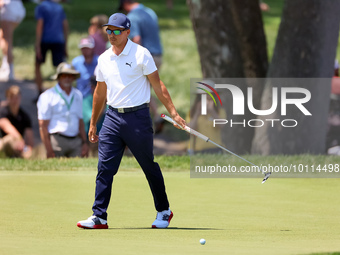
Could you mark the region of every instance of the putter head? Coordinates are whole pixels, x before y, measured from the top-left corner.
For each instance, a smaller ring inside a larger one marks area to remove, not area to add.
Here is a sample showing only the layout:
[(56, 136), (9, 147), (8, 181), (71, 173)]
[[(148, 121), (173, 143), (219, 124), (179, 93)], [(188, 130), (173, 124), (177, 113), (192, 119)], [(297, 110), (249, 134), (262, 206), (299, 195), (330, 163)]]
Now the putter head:
[(262, 184), (265, 183), (270, 176), (271, 174), (271, 172), (267, 172), (269, 173), (266, 173), (262, 182)]

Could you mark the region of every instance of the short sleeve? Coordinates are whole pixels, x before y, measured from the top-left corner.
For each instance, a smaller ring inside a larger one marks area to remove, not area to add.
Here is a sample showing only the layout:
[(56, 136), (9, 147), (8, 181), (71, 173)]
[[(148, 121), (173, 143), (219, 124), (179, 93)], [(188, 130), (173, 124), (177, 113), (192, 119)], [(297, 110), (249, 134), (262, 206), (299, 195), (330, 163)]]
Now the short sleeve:
[(145, 52), (143, 62), (143, 73), (144, 75), (148, 75), (156, 71), (157, 69), (156, 65), (155, 64), (154, 60), (150, 52), (145, 48)]
[(62, 20), (66, 20), (66, 14), (64, 10), (65, 9), (62, 9), (61, 14), (61, 18)]
[(35, 18), (36, 20), (43, 19), (43, 15), (41, 10), (41, 6), (39, 4), (35, 9)]
[(48, 94), (45, 92), (46, 93), (42, 93), (39, 98), (37, 103), (38, 115), (38, 119), (41, 120), (50, 120), (52, 116), (52, 107), (50, 107), (49, 103)]
[(101, 70), (100, 67), (99, 62), (95, 70), (96, 81), (101, 82), (105, 82), (105, 80)]

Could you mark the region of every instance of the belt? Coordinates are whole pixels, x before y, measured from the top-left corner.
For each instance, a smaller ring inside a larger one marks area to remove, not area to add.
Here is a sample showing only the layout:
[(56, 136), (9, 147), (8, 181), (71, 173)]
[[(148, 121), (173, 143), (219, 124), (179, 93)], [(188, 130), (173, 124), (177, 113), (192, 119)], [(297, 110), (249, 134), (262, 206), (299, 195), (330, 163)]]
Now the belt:
[(110, 106), (109, 105), (109, 109), (113, 110), (120, 113), (125, 113), (132, 112), (142, 109), (147, 108), (149, 107), (149, 103), (145, 103), (143, 104), (138, 106), (126, 108), (114, 108)]
[(49, 135), (54, 135), (62, 137), (68, 139), (74, 139), (78, 137), (78, 135), (76, 136), (68, 136), (58, 133), (54, 133)]

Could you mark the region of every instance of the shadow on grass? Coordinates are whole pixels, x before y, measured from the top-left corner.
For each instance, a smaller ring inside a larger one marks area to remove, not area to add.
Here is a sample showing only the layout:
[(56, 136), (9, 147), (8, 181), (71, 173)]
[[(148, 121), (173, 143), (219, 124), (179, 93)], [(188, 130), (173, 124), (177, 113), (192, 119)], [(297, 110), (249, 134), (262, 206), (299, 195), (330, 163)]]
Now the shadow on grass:
[(332, 252), (328, 253), (314, 253), (308, 255), (340, 255), (340, 252)]
[[(209, 231), (213, 230), (218, 231), (224, 230), (225, 229), (209, 228), (191, 228), (173, 227), (168, 227), (167, 230), (181, 230), (198, 231)], [(149, 227), (134, 227), (120, 228), (116, 228), (112, 227), (114, 228), (109, 228), (109, 230), (155, 230), (155, 231), (157, 230)]]

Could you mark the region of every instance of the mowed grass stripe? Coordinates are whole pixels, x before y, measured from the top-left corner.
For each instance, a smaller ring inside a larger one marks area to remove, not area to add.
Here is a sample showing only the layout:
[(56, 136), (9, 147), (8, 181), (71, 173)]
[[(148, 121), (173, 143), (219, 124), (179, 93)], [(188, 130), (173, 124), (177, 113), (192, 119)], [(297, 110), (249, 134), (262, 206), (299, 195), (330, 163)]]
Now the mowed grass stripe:
[[(95, 253), (112, 254), (161, 254), (195, 254), (307, 254), (311, 253), (339, 251), (339, 232), (336, 222), (340, 221), (338, 196), (340, 187), (338, 179), (273, 179), (262, 186), (257, 179), (190, 179), (187, 172), (164, 172), (170, 204), (175, 216), (168, 230), (154, 230), (149, 227), (155, 216), (152, 197), (142, 172), (119, 172), (114, 180), (112, 199), (109, 209), (109, 231), (80, 230), (76, 226), (76, 221), (90, 217), (94, 194), (95, 171), (70, 172), (66, 171), (26, 172), (16, 171), (4, 173), (0, 172), (0, 238), (0, 254), (91, 254)], [(203, 246), (199, 244), (200, 238), (205, 238), (208, 242)]]

